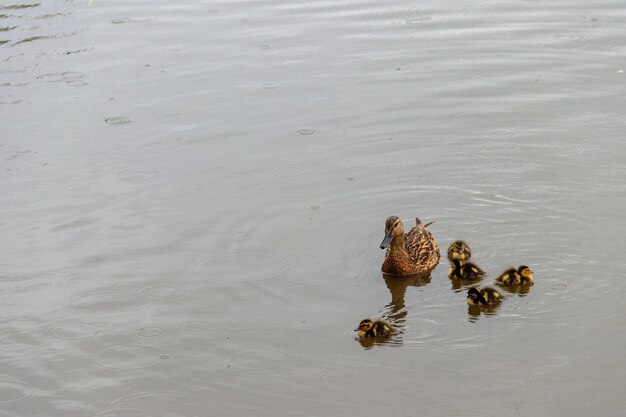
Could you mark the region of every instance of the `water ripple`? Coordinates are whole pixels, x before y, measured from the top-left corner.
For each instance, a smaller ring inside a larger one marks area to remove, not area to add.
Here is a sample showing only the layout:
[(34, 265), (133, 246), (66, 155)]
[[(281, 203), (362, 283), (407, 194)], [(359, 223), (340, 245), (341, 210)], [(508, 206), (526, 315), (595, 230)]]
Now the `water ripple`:
[(16, 379), (0, 379), (0, 403), (2, 404), (9, 403), (21, 400), (33, 394), (33, 388), (28, 382)]
[(290, 360), (290, 356), (281, 351), (264, 349), (250, 350), (236, 353), (226, 359), (226, 367), (232, 369), (252, 373), (270, 374), (275, 373), (286, 367)]
[(281, 167), (278, 167), (271, 170), (271, 175), (278, 177), (284, 177), (286, 178), (302, 176), (308, 174), (308, 170), (304, 168), (296, 166), (285, 166)]
[(592, 37), (591, 33), (587, 32), (569, 32), (567, 33), (555, 33), (543, 34), (534, 40), (535, 43), (546, 49), (567, 50), (574, 50), (585, 49), (590, 46)]
[(297, 130), (297, 132), (299, 135), (308, 136), (313, 134), (317, 131), (315, 129), (305, 128)]
[(86, 311), (109, 312), (112, 314), (118, 314), (123, 311), (130, 309), (134, 309), (138, 307), (137, 298), (129, 297), (126, 293), (102, 291), (96, 291), (80, 295), (70, 300), (66, 304), (65, 306), (73, 309)]
[(123, 125), (131, 123), (131, 119), (127, 117), (123, 116), (114, 116), (104, 119), (107, 124), (119, 126), (117, 125)]
[(166, 333), (165, 329), (158, 327), (144, 327), (138, 329), (134, 332), (137, 336), (146, 338), (159, 337), (165, 335)]
[(320, 260), (308, 260), (296, 262), (291, 262), (286, 266), (283, 278), (279, 281), (287, 286), (299, 288), (332, 287), (355, 285), (353, 284), (364, 281), (367, 277), (364, 275), (353, 272), (355, 268), (350, 267), (347, 263), (339, 261), (319, 259)]
[(286, 271), (286, 264), (279, 258), (259, 252), (239, 252), (221, 256), (203, 256), (195, 261), (191, 266), (194, 273), (200, 278), (205, 280), (223, 284), (241, 284), (279, 279), (285, 275)]
[(102, 329), (92, 324), (86, 323), (64, 323), (53, 326), (45, 331), (46, 335), (51, 338), (61, 340), (83, 340), (95, 338), (102, 334)]
[(214, 328), (211, 324), (203, 322), (195, 321), (192, 321), (184, 323), (179, 327), (183, 330), (190, 333), (205, 333), (214, 330)]
[(154, 417), (156, 416), (149, 411), (144, 409), (132, 408), (110, 408), (98, 412), (92, 417)]
[(238, 196), (262, 192), (268, 186), (267, 182), (263, 176), (253, 172), (240, 170), (234, 170), (230, 167), (224, 167), (221, 169), (217, 168), (215, 169), (197, 172), (189, 176), (181, 185), (184, 192), (190, 195), (211, 197), (212, 196)]
[(112, 406), (138, 407), (131, 409), (141, 410), (145, 409), (152, 410), (162, 416), (167, 415), (171, 412), (177, 414), (181, 408), (188, 404), (193, 400), (193, 396), (190, 392), (172, 391), (151, 391), (141, 392), (126, 396), (114, 400), (109, 404)]
[(95, 355), (95, 359), (97, 363), (106, 368), (122, 370), (131, 370), (145, 368), (157, 365), (162, 362), (165, 356), (163, 351), (157, 348), (149, 346), (129, 346), (122, 345), (115, 346), (102, 350)]
[(152, 286), (147, 286), (136, 291), (137, 296), (146, 299), (150, 300), (167, 301), (176, 300), (185, 297), (190, 292), (185, 288), (174, 285), (150, 285)]
[(149, 169), (129, 169), (118, 172), (118, 176), (121, 180), (131, 182), (135, 182), (144, 181), (152, 178), (157, 175), (156, 171)]

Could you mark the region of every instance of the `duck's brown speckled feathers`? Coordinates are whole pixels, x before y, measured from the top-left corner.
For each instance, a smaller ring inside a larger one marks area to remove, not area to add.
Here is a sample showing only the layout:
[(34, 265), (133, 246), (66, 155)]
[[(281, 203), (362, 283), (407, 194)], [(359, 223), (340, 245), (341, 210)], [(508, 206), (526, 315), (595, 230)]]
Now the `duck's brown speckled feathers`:
[[(390, 275), (403, 276), (424, 273), (429, 271), (437, 265), (440, 259), (439, 247), (431, 233), (425, 228), (433, 222), (424, 225), (417, 217), (416, 224), (409, 232), (402, 235), (394, 236), (393, 240), (399, 240), (396, 242), (392, 242), (390, 247), (387, 251), (382, 267), (383, 272)], [(391, 216), (387, 221), (387, 229), (391, 218), (393, 223), (401, 221), (395, 216)]]

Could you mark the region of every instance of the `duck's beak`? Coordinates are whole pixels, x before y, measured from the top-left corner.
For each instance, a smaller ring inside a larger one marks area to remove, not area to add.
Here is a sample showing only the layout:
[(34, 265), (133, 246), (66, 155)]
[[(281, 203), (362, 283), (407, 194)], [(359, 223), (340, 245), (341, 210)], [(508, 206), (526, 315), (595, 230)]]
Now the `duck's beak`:
[(386, 233), (384, 238), (380, 245), (380, 248), (383, 249), (388, 248), (390, 244), (393, 237), (393, 236), (390, 230), (389, 232)]

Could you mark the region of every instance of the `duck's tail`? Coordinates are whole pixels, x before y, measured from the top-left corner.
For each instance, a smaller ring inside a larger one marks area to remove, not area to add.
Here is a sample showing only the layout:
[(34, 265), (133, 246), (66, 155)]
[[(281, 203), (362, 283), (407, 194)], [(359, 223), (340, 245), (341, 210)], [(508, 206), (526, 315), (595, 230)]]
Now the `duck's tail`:
[[(416, 225), (418, 225), (422, 224), (422, 223), (419, 217), (416, 217)], [(426, 224), (424, 224), (424, 226), (425, 228), (429, 226), (435, 222), (436, 221), (432, 221)]]

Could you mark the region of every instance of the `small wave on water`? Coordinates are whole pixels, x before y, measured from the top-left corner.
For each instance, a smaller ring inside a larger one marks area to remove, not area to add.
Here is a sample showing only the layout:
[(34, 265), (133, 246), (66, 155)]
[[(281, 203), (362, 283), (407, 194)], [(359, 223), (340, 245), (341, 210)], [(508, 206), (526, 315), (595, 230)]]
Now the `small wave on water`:
[(288, 354), (278, 350), (258, 349), (254, 349), (236, 353), (228, 357), (225, 361), (225, 367), (239, 372), (261, 375), (270, 375), (278, 373), (288, 365), (290, 358)]
[(47, 329), (45, 333), (49, 337), (53, 339), (64, 340), (76, 340), (74, 341), (92, 339), (98, 337), (103, 333), (103, 329), (93, 324), (87, 323), (64, 323), (55, 325)]
[(160, 364), (166, 357), (163, 351), (155, 347), (147, 346), (120, 345), (104, 349), (99, 352), (95, 355), (95, 361), (100, 365), (106, 368), (121, 370), (132, 370), (150, 367)]
[(194, 274), (201, 279), (217, 283), (226, 284), (240, 285), (253, 282), (276, 280), (286, 275), (287, 271), (287, 264), (279, 258), (259, 251), (247, 251), (243, 252), (230, 253), (222, 256), (217, 256), (213, 254), (204, 255), (199, 258), (191, 265), (191, 269)]

